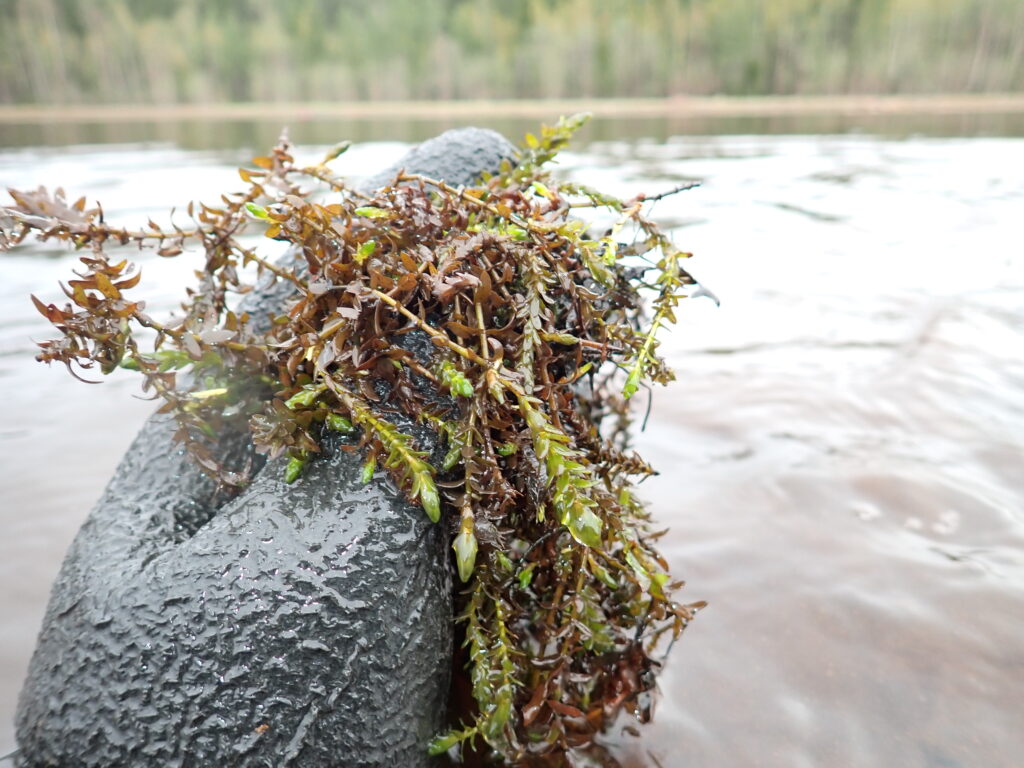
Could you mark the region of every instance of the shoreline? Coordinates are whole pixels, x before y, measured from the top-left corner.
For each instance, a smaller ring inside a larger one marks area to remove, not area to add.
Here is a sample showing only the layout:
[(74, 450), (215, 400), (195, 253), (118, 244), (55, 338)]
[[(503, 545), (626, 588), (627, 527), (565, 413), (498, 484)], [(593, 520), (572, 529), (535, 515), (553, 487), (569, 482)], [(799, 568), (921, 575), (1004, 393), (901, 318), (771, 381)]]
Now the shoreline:
[(119, 123), (182, 120), (213, 121), (287, 118), (302, 121), (333, 119), (365, 120), (382, 119), (429, 119), (478, 116), (543, 119), (554, 119), (557, 115), (589, 111), (597, 118), (614, 119), (670, 117), (679, 119), (717, 117), (765, 117), (789, 115), (834, 115), (849, 114), (908, 115), (1007, 114), (1024, 113), (1024, 93), (996, 94), (881, 95), (706, 97), (675, 97), (660, 99), (588, 99), (342, 102), (314, 102), (124, 105), (0, 105), (0, 124), (115, 122)]

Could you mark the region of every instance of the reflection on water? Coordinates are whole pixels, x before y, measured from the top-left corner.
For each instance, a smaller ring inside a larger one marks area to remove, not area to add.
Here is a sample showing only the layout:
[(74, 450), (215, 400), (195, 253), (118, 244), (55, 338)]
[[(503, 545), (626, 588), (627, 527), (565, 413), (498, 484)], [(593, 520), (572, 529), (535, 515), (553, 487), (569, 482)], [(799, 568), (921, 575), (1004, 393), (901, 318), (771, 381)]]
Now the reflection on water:
[[(1024, 140), (783, 136), (683, 137), (625, 141), (591, 135), (592, 144), (563, 158), (563, 172), (624, 195), (664, 190), (683, 179), (700, 179), (702, 187), (656, 204), (655, 217), (674, 227), (678, 244), (696, 253), (691, 270), (722, 299), (721, 309), (699, 299), (686, 306), (664, 346), (678, 372), (678, 382), (656, 393), (649, 427), (636, 443), (663, 473), (641, 486), (659, 521), (672, 529), (662, 543), (675, 572), (689, 581), (683, 597), (711, 602), (677, 646), (662, 678), (658, 717), (640, 741), (624, 735), (613, 747), (626, 764), (658, 766), (1010, 766), (1024, 750), (1019, 724), (1024, 655), (1018, 624), (1024, 615), (1024, 259), (1019, 233), (1024, 201)], [(31, 247), (0, 259), (0, 382), (4, 397), (0, 444), (8, 479), (1, 490), (0, 574), (7, 588), (0, 595), (0, 755), (11, 742), (9, 722), (51, 582), (68, 542), (151, 404), (129, 398), (135, 383), (126, 376), (89, 388), (31, 362), (32, 342), (48, 332), (25, 298), (30, 291), (53, 299), (74, 258), (46, 247)], [(109, 219), (134, 224), (185, 203), (193, 190), (233, 186), (237, 150), (187, 151), (160, 145), (12, 151), (0, 155), (0, 181), (9, 186), (57, 185), (102, 199)], [(152, 312), (168, 311), (192, 264), (141, 256), (145, 282), (157, 287)], [(365, 174), (402, 152), (397, 142), (357, 147), (339, 161), (339, 171)], [(314, 160), (321, 148), (302, 148)]]
[[(247, 148), (261, 153), (271, 146), (286, 124), (294, 142), (303, 145), (321, 144), (332, 145), (344, 137), (356, 142), (383, 141), (419, 142), (450, 128), (467, 124), (465, 117), (355, 119), (351, 120), (311, 116), (304, 118), (286, 114), (279, 118), (224, 120), (169, 120), (132, 122), (8, 124), (0, 123), (0, 147), (27, 147), (150, 142), (166, 143), (195, 150)], [(662, 117), (626, 118), (619, 117), (597, 118), (581, 134), (592, 141), (653, 139), (659, 142), (678, 135), (771, 135), (860, 133), (893, 137), (922, 136), (1019, 136), (1024, 134), (1024, 114), (1018, 112), (969, 114), (883, 114), (866, 112), (861, 114), (786, 114), (766, 116), (687, 116), (683, 113)], [(536, 129), (537, 120), (482, 115), (471, 120), (474, 124), (495, 129), (514, 139)]]

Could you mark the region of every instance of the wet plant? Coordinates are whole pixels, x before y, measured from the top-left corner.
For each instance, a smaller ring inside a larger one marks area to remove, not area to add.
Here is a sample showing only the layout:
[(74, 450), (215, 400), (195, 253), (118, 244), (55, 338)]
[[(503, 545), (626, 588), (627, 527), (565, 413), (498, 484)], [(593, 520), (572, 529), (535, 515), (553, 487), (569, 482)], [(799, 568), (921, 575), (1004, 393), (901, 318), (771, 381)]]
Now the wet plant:
[[(177, 422), (176, 436), (199, 466), (228, 490), (245, 486), (255, 468), (229, 469), (221, 462), (217, 435), (247, 429), (257, 452), (288, 457), (284, 479), (293, 483), (322, 450), (327, 433), (343, 432), (364, 458), (364, 482), (381, 466), (410, 500), (450, 533), (456, 582), (457, 624), (462, 645), (456, 661), (472, 700), (425, 749), (460, 761), (463, 747), (511, 764), (563, 761), (568, 752), (586, 748), (625, 709), (644, 722), (651, 717), (659, 640), (678, 637), (702, 604), (681, 604), (634, 484), (655, 470), (629, 447), (632, 395), (674, 376), (658, 353), (658, 330), (674, 322), (678, 303), (696, 283), (683, 267), (685, 254), (645, 215), (645, 197), (624, 201), (552, 176), (547, 167), (585, 118), (575, 116), (527, 137), (517, 159), (468, 189), (401, 171), (389, 185), (368, 195), (349, 188), (326, 164), (346, 148), (342, 144), (316, 166), (298, 166), (286, 140), (239, 172), (246, 188), (211, 205), (188, 205), (189, 227), (123, 229), (106, 223), (101, 207), (45, 190), (10, 192), (14, 204), (0, 210), (0, 248), (10, 248), (31, 235), (65, 242), (83, 252), (80, 271), (63, 286), (64, 306), (31, 298), (61, 335), (40, 345), (39, 361), (63, 363), (75, 377), (129, 367)], [(146, 314), (144, 302), (128, 297), (141, 281), (138, 269), (107, 251), (128, 244), (151, 247), (166, 258), (194, 249), (206, 259), (176, 318), (160, 322)], [(273, 282), (291, 289), (291, 298), (262, 318), (245, 294), (266, 292)], [(286, 257), (273, 262), (242, 240), (253, 232), (291, 244)], [(578, 216), (587, 207), (610, 212), (612, 226), (596, 234)], [(251, 266), (259, 287), (243, 279)]]

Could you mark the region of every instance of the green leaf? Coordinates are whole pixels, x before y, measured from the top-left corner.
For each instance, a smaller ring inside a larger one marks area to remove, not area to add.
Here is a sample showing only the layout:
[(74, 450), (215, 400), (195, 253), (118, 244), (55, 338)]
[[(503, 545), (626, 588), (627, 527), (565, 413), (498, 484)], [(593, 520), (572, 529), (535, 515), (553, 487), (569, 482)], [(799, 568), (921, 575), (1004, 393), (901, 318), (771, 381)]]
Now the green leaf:
[(532, 189), (539, 195), (549, 199), (553, 199), (553, 195), (551, 192), (544, 184), (539, 181), (534, 181), (532, 185)]
[(327, 164), (346, 152), (352, 146), (352, 142), (348, 140), (343, 141), (338, 143), (327, 152), (321, 161), (321, 165)]
[(462, 741), (464, 737), (462, 733), (458, 732), (451, 732), (433, 739), (428, 747), (428, 754), (432, 756), (438, 756), (446, 753), (449, 749)]
[(611, 589), (615, 590), (621, 586), (614, 578), (609, 571), (597, 562), (591, 557), (589, 560), (593, 574), (603, 583)]
[(625, 557), (626, 561), (635, 573), (641, 586), (645, 590), (649, 590), (651, 583), (651, 578), (650, 574), (640, 561), (636, 557), (632, 551), (627, 551)]
[(249, 202), (245, 205), (247, 211), (255, 217), (263, 220), (269, 219), (269, 215), (265, 207)]
[(440, 505), (439, 496), (436, 487), (432, 478), (428, 472), (425, 471), (420, 473), (419, 478), (420, 485), (419, 496), (420, 501), (426, 513), (431, 521), (437, 523), (440, 517)]
[(668, 581), (671, 576), (667, 573), (659, 571), (651, 574), (651, 584), (649, 590), (650, 593), (665, 600), (664, 586)]
[(487, 719), (483, 725), (483, 730), (485, 737), (491, 740), (495, 740), (500, 736), (503, 729), (510, 716), (512, 703), (510, 696), (502, 696), (499, 700), (497, 706), (491, 715)]
[(455, 443), (447, 452), (442, 463), (442, 471), (447, 471), (453, 468), (458, 462), (461, 457), (461, 446)]
[(321, 386), (307, 386), (291, 397), (285, 403), (286, 407), (293, 410), (302, 407), (308, 407), (313, 404), (325, 388), (322, 384)]
[(354, 432), (355, 428), (349, 419), (336, 413), (329, 413), (326, 418), (326, 425), (332, 430), (347, 434)]
[(581, 250), (584, 262), (591, 274), (603, 287), (611, 289), (615, 286), (616, 278), (614, 274), (600, 258), (597, 258), (591, 248), (583, 248)]
[(524, 590), (528, 588), (532, 581), (533, 574), (536, 563), (531, 563), (519, 573), (518, 577), (519, 585)]
[(228, 388), (224, 387), (218, 387), (189, 393), (190, 397), (197, 400), (204, 400), (222, 396), (228, 393)]
[(362, 469), (361, 478), (363, 484), (369, 483), (373, 478), (376, 468), (376, 459), (374, 456), (370, 456), (367, 460)]
[[(159, 372), (179, 369), (190, 365), (192, 361), (188, 354), (176, 349), (162, 349), (151, 355), (141, 356), (146, 363), (156, 363)], [(123, 359), (120, 363), (120, 368), (136, 371), (141, 370), (138, 360), (130, 357)]]
[(628, 399), (634, 395), (638, 389), (641, 376), (640, 366), (638, 365), (632, 368), (628, 376), (623, 389), (623, 394), (624, 398)]
[(158, 362), (158, 370), (161, 372), (180, 369), (188, 365), (192, 362), (190, 357), (186, 352), (179, 350), (160, 350), (155, 356)]
[(284, 479), (287, 484), (292, 484), (300, 477), (309, 459), (308, 454), (304, 454), (300, 457), (292, 457), (286, 466)]
[(454, 364), (449, 361), (444, 361), (441, 366), (442, 381), (448, 388), (453, 395), (469, 398), (473, 396), (473, 385), (469, 380)]
[(567, 333), (542, 333), (541, 337), (546, 341), (557, 343), (568, 346), (573, 346), (579, 343), (578, 337)]
[(610, 237), (606, 238), (603, 238), (601, 242), (605, 243), (606, 247), (602, 255), (603, 260), (606, 265), (610, 265), (614, 264), (617, 258), (618, 244), (615, 240)]
[(468, 582), (474, 570), (478, 547), (477, 541), (472, 531), (464, 528), (456, 537), (453, 546), (456, 556), (457, 568), (461, 582)]
[(499, 455), (504, 456), (508, 456), (513, 454), (517, 451), (517, 447), (514, 443), (508, 442), (496, 447), (496, 451)]
[(358, 264), (362, 264), (365, 260), (375, 252), (376, 248), (376, 241), (370, 240), (360, 245), (355, 255), (355, 259)]
[(355, 209), (354, 213), (357, 215), (369, 218), (389, 218), (393, 215), (392, 212), (373, 206), (364, 206)]
[(588, 507), (580, 506), (570, 512), (566, 525), (573, 537), (580, 543), (588, 547), (599, 548), (601, 544), (601, 533), (604, 522), (592, 511)]

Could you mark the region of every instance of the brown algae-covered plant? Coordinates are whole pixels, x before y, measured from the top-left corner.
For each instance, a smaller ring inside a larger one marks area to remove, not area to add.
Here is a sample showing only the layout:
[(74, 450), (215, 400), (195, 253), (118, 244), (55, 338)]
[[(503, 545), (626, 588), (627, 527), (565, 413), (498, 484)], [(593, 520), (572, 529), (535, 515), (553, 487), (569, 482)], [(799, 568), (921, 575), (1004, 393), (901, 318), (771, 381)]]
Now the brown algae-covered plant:
[[(450, 530), (456, 574), (456, 620), (463, 645), (456, 660), (473, 700), (425, 750), (458, 760), (464, 745), (508, 763), (563, 760), (567, 753), (587, 746), (625, 709), (645, 722), (651, 715), (658, 640), (678, 636), (702, 605), (676, 602), (666, 562), (657, 551), (647, 512), (635, 496), (635, 482), (655, 471), (629, 448), (630, 398), (640, 388), (674, 378), (659, 354), (657, 337), (694, 281), (680, 264), (685, 257), (644, 213), (645, 197), (624, 201), (552, 177), (546, 167), (586, 118), (579, 115), (527, 136), (517, 160), (469, 189), (403, 172), (370, 196), (349, 188), (324, 165), (345, 148), (342, 144), (315, 167), (297, 167), (286, 140), (240, 173), (245, 191), (222, 195), (217, 206), (188, 205), (189, 228), (126, 230), (106, 223), (101, 208), (68, 202), (64, 193), (10, 191), (15, 204), (0, 210), (0, 248), (9, 248), (33, 233), (84, 250), (76, 278), (61, 286), (69, 301), (62, 306), (32, 300), (62, 335), (41, 345), (40, 361), (63, 363), (71, 370), (131, 368), (178, 423), (176, 435), (200, 467), (228, 489), (245, 486), (253, 467), (229, 469), (218, 460), (216, 436), (226, 428), (250, 430), (256, 452), (289, 457), (285, 479), (293, 482), (320, 451), (327, 432), (341, 432), (365, 458), (364, 477), (368, 482), (378, 465), (430, 519)], [(128, 294), (140, 281), (140, 272), (105, 249), (130, 244), (151, 247), (167, 258), (197, 246), (206, 260), (176, 319), (158, 323)], [(293, 295), (267, 319), (248, 315), (238, 297), (254, 289), (239, 277), (253, 264), (263, 283), (289, 283)], [(255, 231), (292, 244), (292, 258), (272, 262), (239, 239)], [(577, 214), (588, 207), (609, 211), (614, 223), (603, 236), (593, 234)]]

